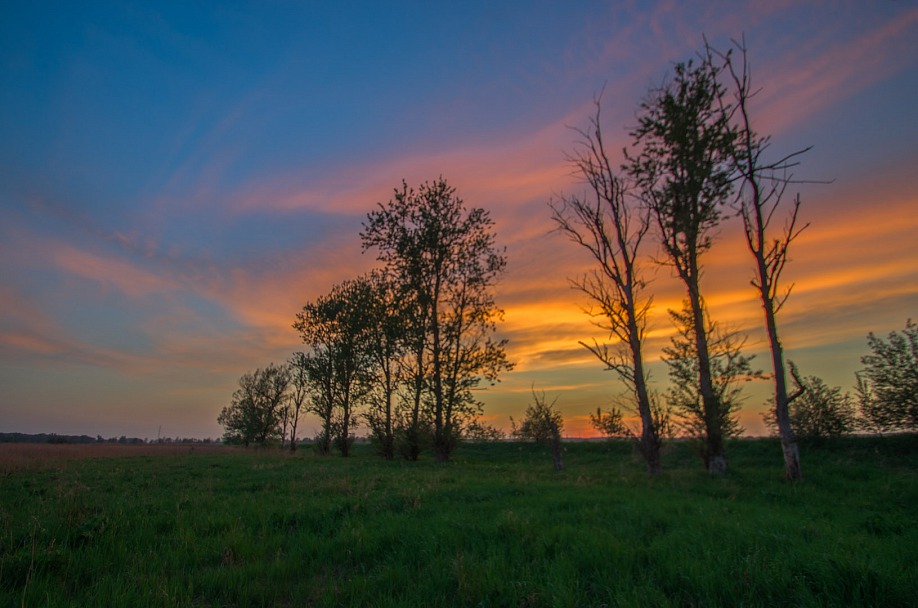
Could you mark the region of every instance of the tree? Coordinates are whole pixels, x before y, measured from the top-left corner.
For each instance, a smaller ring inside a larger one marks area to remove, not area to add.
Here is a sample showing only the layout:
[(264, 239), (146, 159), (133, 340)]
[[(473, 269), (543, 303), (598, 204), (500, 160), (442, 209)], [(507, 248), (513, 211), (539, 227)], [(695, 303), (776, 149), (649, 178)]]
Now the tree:
[[(668, 395), (669, 402), (679, 417), (678, 423), (688, 436), (701, 439), (700, 446), (701, 454), (706, 467), (711, 471), (713, 460), (723, 453), (723, 441), (742, 432), (737, 416), (740, 403), (741, 382), (762, 377), (761, 372), (753, 369), (751, 363), (753, 356), (744, 356), (741, 351), (745, 339), (736, 332), (722, 331), (705, 317), (705, 322), (714, 408), (706, 403), (698, 383), (700, 359), (696, 351), (698, 341), (694, 335), (695, 327), (691, 305), (686, 301), (681, 312), (669, 311), (677, 329), (677, 335), (671, 338), (671, 346), (664, 349), (664, 356), (672, 383)], [(712, 429), (717, 433), (717, 443), (711, 440)]]
[[(841, 387), (830, 387), (821, 379), (815, 376), (799, 377), (795, 369), (793, 374), (798, 386), (800, 397), (791, 402), (789, 410), (789, 417), (795, 435), (802, 440), (810, 440), (841, 436), (849, 433), (853, 430), (855, 421), (855, 408), (850, 395), (842, 392)], [(780, 432), (773, 411), (767, 414), (766, 420)]]
[(367, 379), (369, 383), (367, 397), (367, 408), (363, 416), (371, 431), (371, 438), (376, 444), (382, 456), (388, 460), (394, 459), (396, 446), (396, 431), (399, 424), (396, 408), (396, 393), (403, 376), (402, 371), (408, 345), (406, 330), (409, 308), (398, 292), (398, 286), (382, 272), (374, 271), (364, 279), (370, 291), (365, 312), (369, 317), (367, 341), (368, 352), (371, 362)]
[(719, 70), (711, 61), (704, 59), (696, 65), (693, 61), (676, 64), (673, 80), (654, 90), (642, 104), (637, 127), (632, 134), (638, 155), (629, 157), (628, 171), (635, 181), (657, 227), (666, 262), (685, 285), (689, 304), (690, 334), (694, 342), (692, 353), (698, 360), (692, 369), (698, 374), (689, 381), (698, 386), (704, 431), (706, 463), (710, 473), (725, 474), (728, 467), (724, 442), (730, 431), (713, 382), (708, 336), (707, 311), (700, 289), (701, 257), (712, 246), (714, 229), (721, 219), (721, 209), (729, 200), (732, 190), (732, 150), (736, 136), (726, 116), (717, 105), (723, 91), (718, 81)]
[(304, 306), (293, 326), (301, 335), (304, 342), (312, 347), (312, 357), (307, 357), (307, 373), (317, 393), (314, 404), (323, 420), (323, 444), (327, 448), (329, 439), (336, 444), (343, 456), (348, 456), (353, 438), (350, 429), (355, 425), (356, 409), (367, 390), (366, 376), (370, 365), (369, 333), (371, 325), (369, 310), (371, 299), (371, 289), (366, 279), (357, 279), (334, 286), (330, 293)]
[(239, 381), (239, 388), (234, 392), (231, 404), (223, 408), (218, 417), (218, 423), (224, 427), (224, 441), (228, 443), (241, 443), (247, 447), (252, 444), (264, 446), (271, 440), (280, 438), (282, 434), (281, 427), (283, 404), (287, 397), (287, 391), (290, 380), (290, 374), (286, 365), (276, 365), (272, 363), (264, 369), (257, 369), (253, 372), (244, 374)]
[(289, 448), (291, 452), (295, 451), (297, 446), (296, 440), (299, 418), (305, 407), (310, 388), (307, 357), (305, 353), (295, 352), (288, 361), (288, 367), (290, 371), (290, 398), (288, 406), (289, 410), (291, 427), (289, 437), (290, 443)]
[(867, 426), (878, 431), (918, 430), (918, 325), (909, 318), (902, 333), (894, 331), (889, 334), (888, 341), (876, 336), (871, 332), (867, 338), (872, 353), (861, 357), (861, 363), (866, 367), (857, 374), (860, 412)]
[(564, 425), (562, 413), (556, 408), (557, 398), (548, 403), (544, 392), (537, 393), (533, 387), (532, 392), (533, 401), (528, 404), (523, 417), (519, 424), (511, 417), (512, 435), (517, 439), (533, 441), (537, 443), (548, 443), (551, 439), (555, 428), (562, 430)]
[(495, 382), (501, 372), (512, 368), (505, 355), (506, 340), (495, 341), (492, 336), (503, 313), (495, 304), (492, 289), (507, 264), (504, 252), (496, 247), (493, 223), (488, 212), (480, 208), (466, 209), (454, 188), (441, 178), (433, 183), (425, 182), (416, 192), (404, 182), (390, 201), (369, 214), (361, 234), (364, 250), (378, 248), (378, 259), (386, 264), (386, 269), (400, 284), (417, 313), (409, 330), (415, 357), (414, 397), (419, 409), (425, 398), (433, 420), (435, 456), (440, 461), (448, 460), (461, 434), (463, 425), (474, 419), (482, 407), (471, 392), (483, 381)]
[(524, 413), (524, 417), (518, 427), (511, 416), (512, 435), (518, 439), (531, 440), (540, 443), (547, 443), (551, 446), (554, 466), (557, 471), (564, 468), (562, 457), (561, 438), (564, 423), (561, 412), (555, 408), (557, 398), (550, 403), (546, 400), (544, 392), (538, 393), (532, 388), (533, 402), (528, 405)]
[(642, 423), (639, 445), (650, 475), (660, 472), (660, 437), (654, 425), (643, 355), (643, 345), (652, 298), (644, 294), (646, 283), (638, 263), (639, 249), (651, 225), (649, 214), (636, 207), (641, 202), (630, 195), (628, 183), (613, 168), (603, 140), (600, 119), (600, 99), (595, 99), (596, 112), (587, 130), (577, 130), (581, 138), (577, 150), (569, 159), (575, 170), (591, 188), (588, 197), (568, 196), (550, 204), (557, 227), (573, 241), (588, 251), (595, 264), (594, 270), (571, 282), (572, 286), (587, 296), (593, 302), (586, 310), (597, 326), (607, 332), (613, 343), (581, 343), (626, 384), (633, 395)]
[(602, 435), (607, 438), (628, 436), (630, 434), (624, 422), (624, 417), (621, 409), (614, 407), (607, 411), (597, 408), (596, 413), (590, 413), (590, 423), (593, 428)]
[(720, 108), (724, 114), (733, 117), (737, 131), (737, 138), (732, 151), (733, 168), (741, 182), (737, 204), (743, 221), (745, 239), (755, 263), (755, 277), (751, 282), (762, 303), (771, 354), (775, 392), (774, 415), (782, 445), (786, 478), (794, 480), (803, 478), (799, 453), (789, 410), (791, 403), (802, 394), (807, 385), (798, 383), (798, 390), (789, 395), (783, 348), (778, 335), (777, 315), (790, 293), (790, 287), (783, 291), (779, 286), (781, 275), (787, 263), (790, 245), (808, 225), (798, 226), (799, 194), (791, 201), (783, 229), (775, 230), (772, 225), (782, 204), (786, 190), (791, 181), (786, 172), (797, 164), (794, 159), (810, 149), (799, 150), (775, 161), (767, 161), (765, 157), (771, 138), (758, 135), (752, 128), (749, 104), (755, 93), (752, 88), (746, 48), (742, 43), (733, 42), (740, 55), (739, 65), (734, 64), (732, 48), (724, 54), (705, 44), (707, 61), (720, 60), (730, 91), (720, 90)]

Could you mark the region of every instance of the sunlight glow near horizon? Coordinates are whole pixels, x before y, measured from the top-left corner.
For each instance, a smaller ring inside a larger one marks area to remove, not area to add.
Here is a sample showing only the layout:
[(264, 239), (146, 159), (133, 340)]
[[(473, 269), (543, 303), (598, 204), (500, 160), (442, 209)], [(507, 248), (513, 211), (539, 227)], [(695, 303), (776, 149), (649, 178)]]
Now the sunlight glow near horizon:
[[(641, 98), (702, 44), (702, 32), (717, 46), (744, 34), (758, 94), (753, 109), (759, 131), (772, 134), (775, 154), (813, 145), (795, 171), (800, 183), (806, 231), (795, 244), (785, 280), (794, 290), (779, 319), (782, 342), (802, 371), (849, 390), (870, 330), (884, 336), (918, 315), (918, 182), (912, 173), (918, 161), (918, 8), (898, 3), (867, 5), (853, 1), (777, 7), (723, 2), (651, 3), (635, 8), (595, 1), (572, 7), (538, 2), (525, 13), (490, 3), (384, 8), (368, 2), (361, 10), (209, 5), (125, 9), (118, 3), (90, 2), (51, 13), (29, 5), (4, 7), (0, 27), (0, 125), (5, 136), (0, 144), (0, 431), (127, 436), (219, 436), (216, 418), (242, 373), (286, 358), (301, 346), (290, 324), (302, 304), (375, 265), (374, 252), (361, 253), (358, 233), (365, 216), (404, 179), (411, 185), (443, 175), (467, 203), (489, 209), (510, 263), (496, 295), (507, 316), (499, 331), (518, 367), (482, 393), (486, 422), (508, 429), (510, 416), (519, 419), (533, 389), (558, 398), (570, 435), (590, 435), (587, 415), (619, 394), (623, 387), (577, 341), (605, 338), (579, 307), (588, 304), (567, 282), (589, 268), (585, 254), (552, 230), (548, 200), (584, 190), (564, 160), (592, 113), (592, 96), (603, 89), (603, 129), (610, 151), (624, 147)], [(715, 321), (749, 333), (748, 349), (768, 372), (760, 306), (750, 285), (751, 262), (735, 217), (724, 224), (707, 259), (702, 286)], [(668, 269), (647, 263), (654, 299), (647, 352), (656, 389), (664, 392), (667, 373), (659, 358), (673, 331), (666, 310), (679, 307), (684, 293)], [(768, 383), (750, 383), (741, 419), (748, 432), (759, 435)]]

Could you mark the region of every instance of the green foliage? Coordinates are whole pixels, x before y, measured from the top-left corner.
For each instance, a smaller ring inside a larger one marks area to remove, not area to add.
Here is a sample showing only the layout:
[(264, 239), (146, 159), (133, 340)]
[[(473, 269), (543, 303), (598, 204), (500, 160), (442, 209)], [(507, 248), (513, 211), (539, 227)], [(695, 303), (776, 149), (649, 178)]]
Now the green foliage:
[(918, 325), (909, 318), (902, 333), (894, 331), (889, 334), (887, 341), (870, 333), (867, 339), (872, 353), (860, 358), (866, 369), (858, 373), (858, 389), (861, 416), (868, 427), (877, 431), (908, 430), (918, 430)]
[[(483, 381), (495, 383), (500, 373), (511, 368), (505, 353), (506, 340), (494, 340), (492, 336), (504, 312), (495, 305), (493, 288), (506, 266), (505, 253), (496, 246), (492, 220), (488, 212), (480, 208), (468, 209), (443, 178), (425, 183), (415, 190), (403, 182), (390, 201), (369, 214), (361, 234), (364, 250), (375, 248), (387, 274), (399, 285), (399, 293), (409, 307), (405, 332), (412, 357), (408, 380), (410, 410), (408, 438), (419, 433), (423, 414), (434, 426), (433, 445), (438, 458), (446, 461), (458, 443), (463, 428), (481, 412), (482, 404), (472, 393)], [(418, 446), (411, 446), (414, 458)]]
[(609, 411), (604, 411), (600, 408), (597, 409), (595, 414), (589, 413), (591, 427), (605, 437), (623, 437), (631, 434), (624, 423), (624, 416), (622, 412), (619, 408), (612, 407)]
[(270, 441), (280, 439), (283, 435), (282, 424), (287, 391), (290, 381), (290, 372), (287, 365), (276, 365), (272, 363), (268, 367), (244, 374), (239, 381), (239, 388), (234, 392), (231, 404), (223, 408), (216, 421), (224, 427), (224, 441), (231, 444), (241, 444), (247, 446), (252, 444), (265, 445)]
[[(789, 404), (789, 412), (792, 428), (796, 437), (800, 439), (824, 439), (830, 437), (837, 437), (853, 432), (855, 425), (855, 407), (850, 395), (842, 392), (841, 387), (828, 387), (821, 378), (813, 376), (800, 378), (799, 383), (804, 392)], [(774, 412), (766, 414), (765, 420), (776, 428)]]
[(491, 425), (485, 423), (479, 420), (474, 420), (466, 426), (463, 435), (464, 440), (472, 442), (488, 442), (501, 441), (506, 438), (506, 433), (500, 429)]
[(671, 346), (664, 349), (664, 359), (668, 367), (672, 385), (666, 397), (678, 417), (677, 424), (687, 436), (703, 439), (700, 447), (706, 464), (710, 456), (708, 437), (715, 434), (723, 438), (740, 436), (742, 430), (737, 415), (740, 404), (741, 382), (761, 376), (761, 372), (753, 369), (751, 362), (754, 356), (742, 355), (743, 337), (733, 332), (724, 332), (707, 320), (707, 330), (710, 368), (715, 404), (713, 411), (705, 406), (698, 382), (700, 370), (692, 314), (687, 301), (680, 312), (669, 311), (679, 333), (671, 339)]
[(512, 434), (516, 439), (529, 440), (538, 443), (548, 443), (563, 432), (563, 417), (561, 411), (555, 408), (557, 398), (550, 403), (546, 399), (544, 392), (538, 393), (532, 390), (533, 399), (531, 403), (527, 405), (522, 421), (518, 425), (511, 416)]
[(304, 343), (311, 347), (311, 351), (304, 361), (307, 377), (313, 388), (313, 410), (322, 420), (322, 430), (319, 443), (326, 452), (330, 441), (338, 448), (343, 456), (347, 456), (353, 441), (351, 430), (356, 423), (356, 409), (369, 390), (367, 379), (372, 362), (371, 337), (375, 321), (371, 314), (374, 296), (373, 287), (364, 277), (334, 285), (329, 294), (320, 297), (313, 303), (307, 303), (297, 315), (293, 327), (299, 332)]
[(42, 471), (3, 472), (0, 485), (0, 606), (177, 607), (222, 606), (531, 606), (911, 606), (918, 591), (918, 437), (844, 438), (806, 447), (809, 476), (801, 485), (776, 480), (774, 456), (778, 440), (739, 440), (729, 446), (734, 466), (730, 477), (713, 479), (700, 469), (687, 443), (670, 442), (662, 474), (649, 479), (627, 442), (566, 443), (566, 471), (556, 472), (542, 466), (548, 447), (530, 443), (487, 443), (462, 446), (449, 468), (424, 459), (416, 463), (381, 461), (369, 446), (357, 445), (351, 459), (317, 458), (306, 449), (297, 453), (200, 448), (181, 455), (88, 460)]

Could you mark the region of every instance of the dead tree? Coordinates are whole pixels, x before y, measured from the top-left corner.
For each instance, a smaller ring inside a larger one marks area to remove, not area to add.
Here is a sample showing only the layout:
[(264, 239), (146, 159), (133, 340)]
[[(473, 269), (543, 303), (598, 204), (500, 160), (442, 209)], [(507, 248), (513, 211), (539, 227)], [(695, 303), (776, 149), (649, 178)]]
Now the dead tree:
[[(792, 285), (783, 291), (778, 285), (788, 259), (789, 246), (809, 224), (797, 224), (801, 201), (798, 193), (789, 205), (783, 205), (786, 190), (791, 181), (788, 171), (797, 164), (795, 158), (811, 149), (798, 150), (772, 163), (764, 159), (771, 138), (756, 133), (752, 128), (749, 103), (756, 92), (752, 88), (745, 43), (734, 41), (734, 48), (739, 51), (739, 61), (735, 63), (732, 48), (723, 54), (706, 43), (706, 54), (712, 61), (715, 57), (722, 62), (728, 85), (728, 89), (720, 94), (721, 109), (730, 115), (736, 128), (737, 138), (733, 151), (733, 168), (741, 182), (737, 203), (743, 222), (746, 242), (755, 262), (755, 275), (751, 282), (762, 302), (773, 367), (775, 391), (774, 413), (782, 447), (786, 479), (797, 480), (802, 478), (799, 450), (789, 414), (789, 405), (804, 392), (804, 384), (798, 381), (798, 390), (789, 395), (783, 347), (778, 334), (777, 315), (789, 296)], [(783, 227), (777, 230), (772, 223), (783, 207), (789, 207)], [(726, 94), (732, 94), (732, 99), (725, 99)]]
[(613, 167), (604, 144), (600, 121), (600, 97), (594, 100), (596, 110), (587, 130), (575, 129), (581, 139), (569, 160), (575, 171), (591, 188), (586, 197), (566, 196), (550, 203), (557, 229), (588, 251), (595, 265), (592, 271), (570, 282), (573, 287), (587, 296), (592, 303), (584, 311), (593, 318), (594, 324), (607, 332), (614, 345), (593, 340), (593, 344), (581, 343), (609, 369), (615, 372), (632, 393), (642, 424), (639, 446), (646, 463), (648, 473), (654, 475), (660, 471), (660, 436), (654, 424), (642, 349), (652, 297), (644, 294), (646, 283), (639, 265), (639, 250), (650, 225), (649, 215), (639, 207), (639, 201), (629, 195), (629, 184)]

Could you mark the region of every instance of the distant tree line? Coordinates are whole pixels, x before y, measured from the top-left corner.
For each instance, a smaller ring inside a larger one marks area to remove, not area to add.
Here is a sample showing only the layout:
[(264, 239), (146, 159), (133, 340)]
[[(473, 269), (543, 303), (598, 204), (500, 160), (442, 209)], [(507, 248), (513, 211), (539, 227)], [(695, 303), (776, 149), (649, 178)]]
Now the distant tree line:
[(103, 443), (127, 445), (135, 445), (157, 443), (179, 444), (192, 443), (198, 443), (209, 444), (214, 442), (211, 438), (169, 437), (154, 440), (143, 438), (122, 436), (118, 437), (105, 437), (98, 435), (94, 437), (86, 435), (71, 435), (51, 433), (44, 433), (32, 434), (12, 432), (0, 433), (0, 443), (79, 444), (96, 444)]

